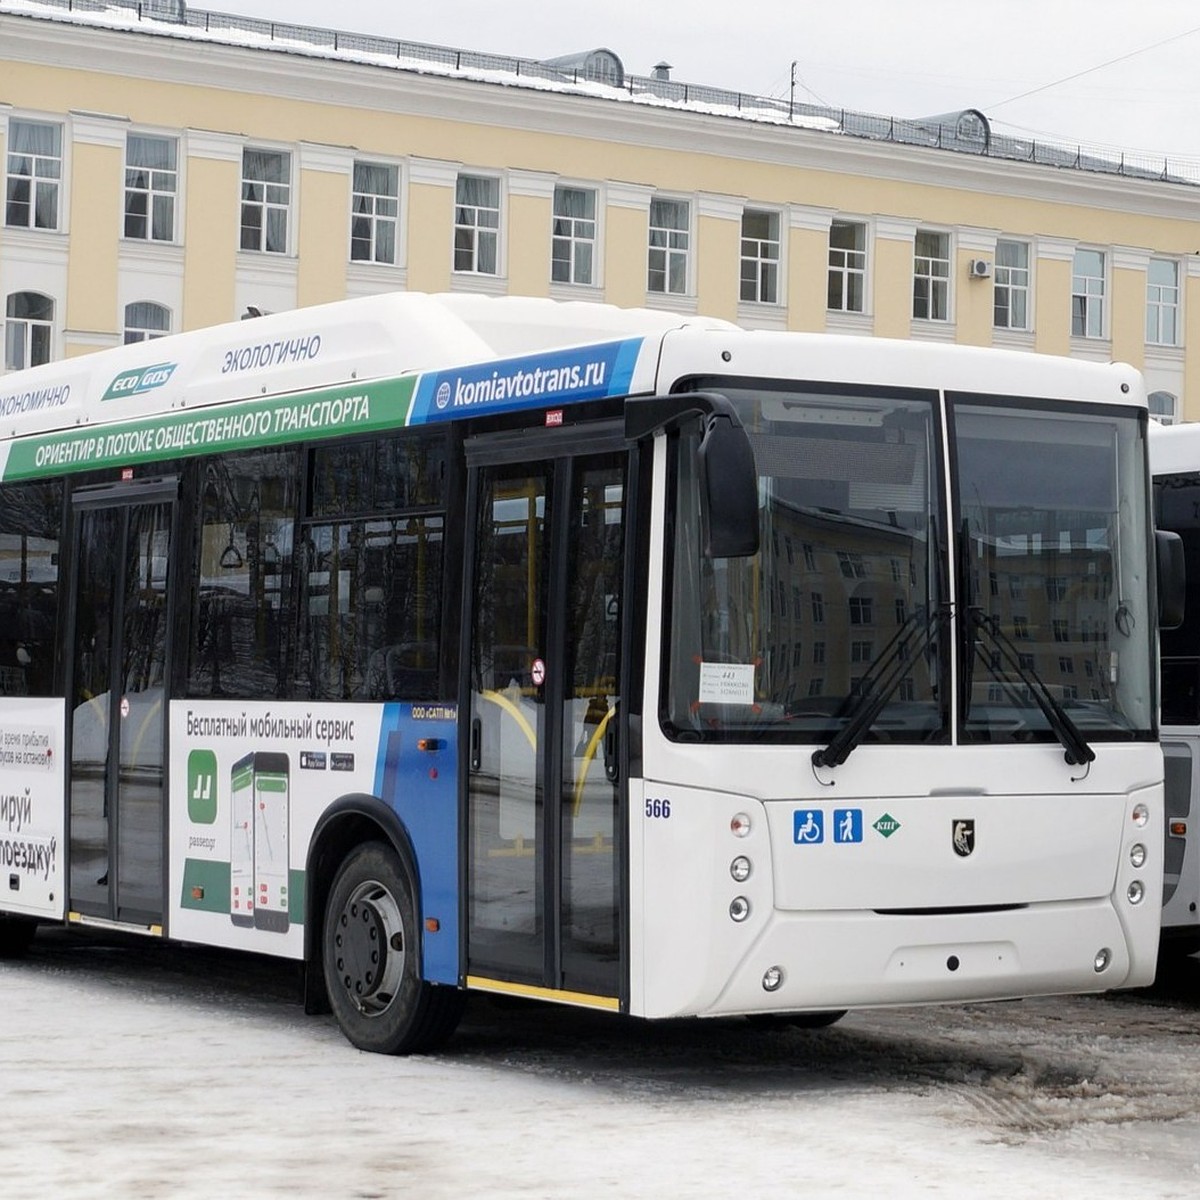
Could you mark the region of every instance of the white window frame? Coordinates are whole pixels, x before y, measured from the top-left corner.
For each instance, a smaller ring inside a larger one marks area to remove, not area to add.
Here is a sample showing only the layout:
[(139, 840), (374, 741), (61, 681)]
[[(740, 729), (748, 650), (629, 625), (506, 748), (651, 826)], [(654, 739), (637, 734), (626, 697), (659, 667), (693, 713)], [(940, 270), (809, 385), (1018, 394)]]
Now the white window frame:
[[(1104, 250), (1093, 247), (1077, 247), (1072, 260), (1071, 304), (1070, 316), (1072, 337), (1092, 340), (1105, 339), (1107, 324), (1107, 273), (1109, 265), (1109, 256)], [(1095, 255), (1099, 261), (1099, 274), (1083, 273), (1081, 257)]]
[[(1174, 347), (1179, 345), (1180, 313), (1180, 265), (1177, 260), (1152, 256), (1147, 266), (1146, 329), (1146, 343), (1150, 345)], [(1170, 269), (1172, 280), (1156, 282), (1153, 277), (1156, 266)]]
[[(1030, 321), (1032, 244), (1028, 241), (1014, 238), (999, 238), (996, 243), (995, 260), (993, 271), (993, 328), (1018, 332), (1027, 332), (1031, 328)], [(1024, 252), (1024, 264), (1002, 262), (1002, 247), (1014, 247)], [(1004, 316), (1001, 320), (1002, 309)]]
[[(866, 312), (867, 262), (868, 228), (866, 222), (849, 219), (836, 218), (830, 223), (826, 296), (827, 311), (862, 314)], [(833, 245), (834, 231), (837, 227), (854, 229), (861, 234), (862, 246), (850, 248)], [(857, 281), (860, 304), (854, 308), (849, 301), (853, 291), (852, 284)], [(842, 302), (837, 305), (830, 303), (835, 281)]]
[[(59, 122), (27, 118), (9, 117), (6, 150), (4, 224), (8, 228), (55, 232), (62, 228), (62, 205), (64, 169), (64, 126)], [(15, 149), (16, 133), (22, 126), (47, 128), (54, 131), (57, 138), (57, 153), (45, 154)], [(10, 221), (10, 199), (15, 185), (19, 187), (22, 181), (28, 190), (28, 216), (24, 223)], [(41, 223), (37, 217), (43, 201), (53, 208), (53, 222)]]
[[(675, 196), (655, 195), (650, 199), (647, 268), (647, 292), (654, 295), (675, 296), (690, 296), (692, 245), (691, 228), (695, 206), (690, 199)], [(676, 218), (682, 217), (682, 225), (676, 220), (669, 224), (662, 223), (662, 219), (670, 215), (673, 211)], [(660, 221), (656, 225), (656, 214)]]
[[(283, 256), (289, 253), (291, 229), (291, 209), (295, 156), (288, 150), (258, 145), (244, 147), (242, 152), (239, 233), (239, 247), (244, 252)], [(285, 180), (252, 178), (248, 176), (249, 156), (256, 154), (278, 157)], [(257, 214), (257, 226), (246, 223), (247, 214)], [(252, 244), (247, 244), (247, 232), (252, 233)], [(258, 195), (254, 195), (255, 189), (262, 189)]]
[(1179, 422), (1179, 397), (1164, 389), (1156, 389), (1149, 392), (1147, 397), (1150, 418), (1164, 425), (1172, 425)]
[[(152, 340), (166, 336), (171, 332), (172, 314), (168, 307), (157, 302), (142, 300), (126, 304), (123, 311), (123, 336), (124, 344), (132, 344)], [(162, 325), (153, 324), (151, 320), (137, 320), (144, 317), (162, 317)]]
[[(351, 171), (351, 206), (349, 236), (349, 256), (352, 263), (394, 266), (398, 264), (400, 252), (400, 194), (402, 183), (402, 172), (399, 164), (363, 158), (354, 158)], [(359, 168), (371, 171), (391, 172), (389, 179), (393, 186), (390, 192), (367, 190), (359, 184)], [(365, 255), (356, 254), (356, 245), (364, 245), (367, 251)], [(390, 235), (390, 257), (387, 252), (387, 242)]]
[[(598, 256), (598, 215), (600, 205), (598, 189), (570, 183), (558, 183), (553, 190), (552, 212), (551, 284), (596, 287)], [(591, 215), (577, 216), (559, 210), (560, 196), (565, 197), (568, 192), (591, 197)], [(566, 266), (566, 278), (560, 278), (557, 272), (561, 264)]]
[[(50, 362), (54, 356), (54, 323), (57, 305), (53, 297), (46, 294), (26, 289), (9, 293), (5, 298), (4, 341), (4, 370), (9, 371), (20, 370)], [(35, 317), (17, 317), (8, 314), (18, 296), (31, 296), (44, 301), (49, 305), (50, 315), (48, 319)], [(39, 330), (43, 332), (45, 356), (34, 361), (35, 336)]]
[[(743, 210), (741, 222), (739, 300), (744, 303), (779, 305), (781, 296), (780, 282), (782, 249), (782, 216), (780, 211), (762, 207), (748, 206)], [(749, 217), (767, 218), (766, 236), (759, 236), (745, 227)]]
[[(124, 204), (122, 233), (124, 238), (139, 242), (175, 243), (176, 239), (179, 187), (179, 138), (132, 130), (126, 137), (124, 173)], [(130, 162), (130, 151), (132, 139), (163, 143), (171, 148), (171, 165), (167, 167), (145, 167)], [(144, 211), (140, 213), (131, 212), (132, 197), (141, 197), (144, 203)], [(130, 232), (130, 219), (145, 221), (144, 233)], [(161, 227), (160, 218), (166, 223), (165, 232)]]
[[(499, 176), (471, 171), (465, 171), (458, 174), (455, 181), (453, 254), (452, 265), (455, 274), (497, 277), (501, 275), (501, 251), (500, 234), (504, 200), (502, 182)], [(471, 201), (461, 193), (460, 185), (470, 181), (482, 181), (494, 186), (494, 203), (482, 203)]]
[[(946, 231), (927, 228), (917, 228), (914, 237), (912, 318), (916, 320), (944, 324), (950, 321), (950, 266), (952, 249), (950, 234)], [(923, 239), (938, 238), (937, 247), (922, 247)], [(936, 249), (942, 253), (922, 253), (923, 249)]]

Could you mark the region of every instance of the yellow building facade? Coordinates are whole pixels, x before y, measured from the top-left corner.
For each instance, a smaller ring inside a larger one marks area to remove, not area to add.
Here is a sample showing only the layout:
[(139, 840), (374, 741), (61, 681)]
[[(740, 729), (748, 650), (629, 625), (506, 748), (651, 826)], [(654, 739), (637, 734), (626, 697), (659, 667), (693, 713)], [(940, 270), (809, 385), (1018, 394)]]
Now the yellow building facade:
[(176, 21), (11, 1), (0, 5), (0, 155), (6, 170), (0, 261), (6, 369), (269, 311), (398, 289), (537, 295), (713, 315), (757, 327), (928, 339), (1133, 363), (1144, 371), (1158, 411), (1175, 419), (1200, 419), (1200, 180), (1014, 161), (990, 154), (851, 134), (829, 122), (733, 105), (671, 101), (606, 82), (457, 69), (330, 44), (319, 47), (263, 36), (264, 23), (244, 22), (240, 33)]

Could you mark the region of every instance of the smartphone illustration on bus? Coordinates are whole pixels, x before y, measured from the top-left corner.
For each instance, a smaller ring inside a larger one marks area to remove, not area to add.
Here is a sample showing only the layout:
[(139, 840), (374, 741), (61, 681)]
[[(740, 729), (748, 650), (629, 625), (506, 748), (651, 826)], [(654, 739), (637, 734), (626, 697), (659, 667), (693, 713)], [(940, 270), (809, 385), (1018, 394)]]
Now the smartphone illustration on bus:
[(290, 769), (287, 754), (254, 751), (235, 762), (231, 770), (230, 917), (235, 925), (285, 933), (289, 927), (289, 839)]
[(254, 754), (249, 754), (236, 762), (231, 769), (230, 844), (230, 920), (237, 926), (252, 927), (254, 923)]
[(254, 841), (253, 847), (254, 881), (253, 921), (256, 928), (285, 933), (289, 926), (288, 896), (289, 854), (288, 840), (289, 824), (289, 761), (286, 754), (259, 752), (253, 755)]

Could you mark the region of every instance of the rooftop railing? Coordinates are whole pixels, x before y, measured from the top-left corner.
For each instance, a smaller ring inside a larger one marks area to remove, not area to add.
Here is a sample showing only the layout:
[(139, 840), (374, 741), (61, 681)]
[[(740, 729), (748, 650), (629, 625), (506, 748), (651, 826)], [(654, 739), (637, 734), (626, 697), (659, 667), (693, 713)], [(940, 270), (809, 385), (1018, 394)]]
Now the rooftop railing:
[[(956, 124), (935, 120), (901, 119), (670, 80), (626, 73), (620, 88), (634, 98), (651, 98), (676, 104), (832, 127), (844, 135), (904, 145), (930, 147), (985, 157), (1153, 181), (1200, 186), (1200, 162), (1094, 146), (989, 133), (984, 136), (963, 136)], [(584, 78), (580, 72), (533, 60), (194, 9), (177, 0), (29, 0), (39, 6), (83, 13), (123, 12), (139, 20), (181, 25), (217, 36), (224, 34), (248, 35), (266, 47), (283, 51), (295, 48), (380, 59), (467, 74), (492, 73), (562, 85), (590, 84), (593, 91), (616, 85), (597, 84)], [(0, 10), (13, 6), (12, 0), (0, 0)]]

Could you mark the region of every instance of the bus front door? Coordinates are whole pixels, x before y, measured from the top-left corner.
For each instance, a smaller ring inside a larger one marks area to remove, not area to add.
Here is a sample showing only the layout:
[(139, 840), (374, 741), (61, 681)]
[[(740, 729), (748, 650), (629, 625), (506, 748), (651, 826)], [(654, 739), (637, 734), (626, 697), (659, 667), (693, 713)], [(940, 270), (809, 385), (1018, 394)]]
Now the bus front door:
[(624, 570), (627, 455), (623, 447), (602, 453), (567, 454), (532, 462), (528, 446), (511, 462), (492, 438), (468, 443), (474, 532), (467, 573), (470, 614), (465, 626), (464, 705), (469, 711), (467, 791), (467, 973), (469, 985), (485, 988), (502, 982), (515, 991), (562, 996), (615, 1008), (621, 993), (620, 787), (615, 754)]
[(164, 769), (168, 635), (168, 563), (175, 488), (157, 483), (75, 493), (74, 508), (72, 623), (68, 677), (70, 737), (69, 811), (70, 911), (76, 915), (160, 929), (163, 909)]

